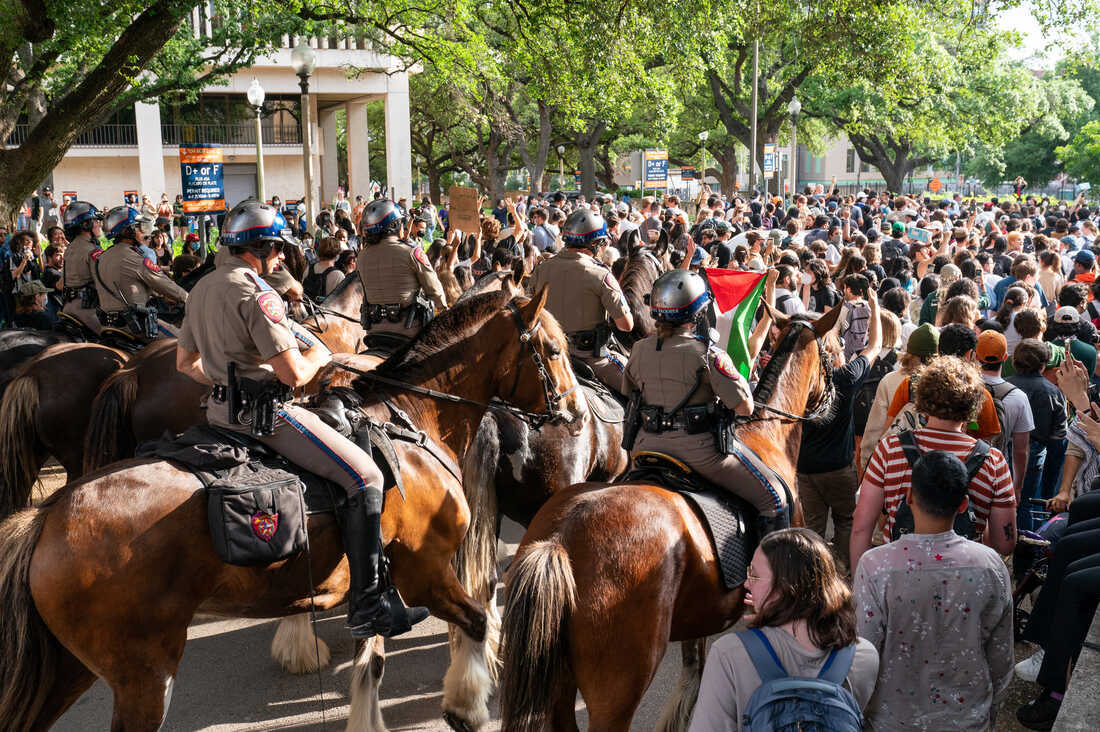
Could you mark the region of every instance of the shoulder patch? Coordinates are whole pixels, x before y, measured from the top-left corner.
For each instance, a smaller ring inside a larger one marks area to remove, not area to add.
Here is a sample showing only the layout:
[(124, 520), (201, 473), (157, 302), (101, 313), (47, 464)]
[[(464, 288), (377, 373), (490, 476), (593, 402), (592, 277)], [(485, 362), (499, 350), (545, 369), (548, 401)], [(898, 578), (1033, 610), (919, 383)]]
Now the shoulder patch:
[(610, 288), (615, 290), (619, 290), (621, 289), (619, 284), (612, 273), (608, 271), (603, 280), (603, 283)]
[(105, 251), (101, 248), (96, 248), (89, 253), (89, 257), (94, 261), (98, 260), (99, 258)]
[(415, 245), (413, 251), (413, 255), (416, 260), (422, 264), (426, 266), (430, 266), (429, 262), (422, 248), (418, 245)]
[(714, 367), (723, 375), (729, 378), (739, 378), (740, 374), (737, 370), (728, 354), (715, 348), (711, 348), (712, 359)]
[(266, 317), (274, 323), (282, 322), (285, 316), (285, 312), (282, 300), (277, 293), (270, 291), (261, 292), (257, 297), (257, 301)]
[(155, 273), (161, 273), (162, 271), (161, 267), (157, 264), (147, 258), (143, 258), (143, 262), (146, 268)]

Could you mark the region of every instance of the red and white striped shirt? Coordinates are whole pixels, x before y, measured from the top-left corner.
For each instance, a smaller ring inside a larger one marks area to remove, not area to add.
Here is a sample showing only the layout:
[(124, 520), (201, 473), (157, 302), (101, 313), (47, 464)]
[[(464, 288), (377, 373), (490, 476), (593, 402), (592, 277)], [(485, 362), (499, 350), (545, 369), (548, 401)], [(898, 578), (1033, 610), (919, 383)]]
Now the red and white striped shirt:
[[(863, 485), (882, 489), (887, 517), (884, 532), (885, 541), (890, 541), (896, 510), (904, 500), (911, 481), (911, 468), (897, 435), (890, 435), (879, 442), (872, 455), (863, 479)], [(991, 507), (1015, 507), (1016, 501), (1010, 473), (1002, 453), (995, 448), (990, 448), (989, 454), (969, 487), (970, 503), (976, 517), (978, 533), (983, 535)], [(937, 430), (924, 427), (915, 431), (916, 442), (922, 453), (937, 450), (947, 451), (965, 462), (975, 443), (975, 439), (959, 432)]]

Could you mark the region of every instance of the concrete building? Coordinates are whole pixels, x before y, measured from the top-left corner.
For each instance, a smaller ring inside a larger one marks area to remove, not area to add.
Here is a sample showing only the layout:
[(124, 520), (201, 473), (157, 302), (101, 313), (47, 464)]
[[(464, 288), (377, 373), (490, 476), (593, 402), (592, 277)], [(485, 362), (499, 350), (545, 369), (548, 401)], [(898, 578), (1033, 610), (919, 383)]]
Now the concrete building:
[[(301, 200), (305, 192), (299, 80), (291, 69), (290, 56), (297, 39), (285, 36), (279, 49), (232, 75), (227, 84), (207, 87), (194, 104), (181, 104), (165, 100), (155, 103), (139, 103), (106, 124), (83, 133), (52, 173), (52, 183), (58, 199), (67, 191), (105, 208), (123, 203), (126, 192), (147, 193), (155, 203), (163, 192), (172, 200), (181, 190), (179, 146), (192, 143), (214, 143), (223, 146), (225, 195), (229, 206), (256, 194), (256, 142), (255, 113), (246, 100), (246, 91), (255, 77), (266, 92), (262, 121), (265, 191), (267, 198), (278, 194), (284, 201)], [(386, 178), (377, 182), (399, 197), (412, 194), (409, 79), (399, 60), (370, 51), (356, 39), (315, 38), (308, 41), (316, 51), (316, 69), (309, 79), (309, 97), (312, 137), (314, 201), (332, 202), (340, 182), (347, 182), (351, 196), (371, 192), (370, 155), (385, 155)], [(367, 103), (378, 100), (384, 102), (385, 150), (370, 150), (368, 144)], [(343, 109), (347, 118), (347, 181), (338, 181), (336, 113)], [(196, 8), (190, 21), (197, 38), (211, 22)], [(28, 129), (23, 124), (13, 132), (7, 143), (16, 146)]]

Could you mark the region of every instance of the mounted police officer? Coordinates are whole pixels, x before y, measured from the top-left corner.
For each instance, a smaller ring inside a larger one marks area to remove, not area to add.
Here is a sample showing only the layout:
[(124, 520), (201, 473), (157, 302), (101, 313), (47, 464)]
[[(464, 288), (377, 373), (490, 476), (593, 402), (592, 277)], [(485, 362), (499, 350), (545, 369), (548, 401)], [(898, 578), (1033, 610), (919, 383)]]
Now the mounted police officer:
[(178, 343), (177, 366), (182, 373), (215, 386), (206, 411), (209, 423), (238, 432), (249, 433), (294, 463), (343, 487), (350, 499), (339, 515), (350, 572), (348, 625), (355, 637), (392, 636), (406, 631), (429, 614), (425, 608), (406, 608), (391, 583), (383, 550), (380, 521), (383, 504), (383, 478), (371, 456), (308, 410), (291, 403), (294, 388), (307, 384), (332, 357), (323, 343), (291, 330), (281, 297), (261, 277), (277, 263), (282, 245), (291, 238), (285, 219), (273, 207), (250, 200), (233, 208), (224, 221), (220, 240), (230, 253), (213, 272), (201, 279), (193, 291)]
[(434, 315), (433, 308), (443, 310), (447, 304), (441, 283), (424, 252), (416, 242), (408, 243), (402, 241), (402, 216), (392, 200), (378, 199), (365, 206), (360, 222), (361, 239), (365, 242), (358, 255), (357, 269), (364, 288), (364, 300), (361, 312), (362, 325), (366, 330), (414, 337)]
[(114, 245), (94, 259), (92, 269), (99, 302), (98, 314), (103, 325), (126, 330), (139, 339), (146, 341), (165, 336), (176, 336), (176, 328), (159, 320), (156, 308), (148, 303), (153, 294), (184, 304), (189, 294), (166, 275), (151, 256), (152, 252), (145, 245), (154, 224), (153, 218), (132, 207), (123, 205), (113, 208), (106, 215), (103, 226)]
[(587, 364), (602, 383), (616, 390), (621, 386), (626, 357), (608, 347), (612, 332), (606, 320), (609, 316), (619, 330), (629, 332), (633, 327), (633, 319), (618, 282), (609, 269), (597, 259), (599, 252), (609, 241), (605, 220), (589, 208), (581, 208), (571, 214), (564, 224), (562, 235), (566, 249), (538, 265), (531, 276), (529, 291), (536, 292), (544, 285), (549, 285), (547, 308), (559, 322), (569, 339), (571, 355)]
[(632, 451), (659, 451), (682, 461), (703, 477), (750, 502), (758, 511), (763, 533), (786, 525), (786, 495), (782, 485), (766, 485), (755, 478), (736, 455), (728, 454), (722, 443), (729, 438), (721, 433), (729, 425), (719, 410), (728, 409), (744, 417), (754, 412), (754, 401), (748, 381), (737, 371), (728, 355), (694, 333), (697, 320), (704, 314), (711, 297), (700, 274), (679, 269), (661, 275), (654, 284), (650, 298), (651, 314), (657, 322), (657, 333), (634, 344), (623, 380), (623, 390), (632, 396), (631, 411), (641, 422)]
[(66, 250), (63, 268), (63, 312), (76, 318), (93, 332), (98, 334), (101, 329), (96, 313), (98, 299), (93, 280), (92, 263), (102, 252), (99, 239), (102, 233), (102, 214), (96, 207), (86, 201), (73, 201), (66, 208), (62, 218), (65, 234), (70, 243)]

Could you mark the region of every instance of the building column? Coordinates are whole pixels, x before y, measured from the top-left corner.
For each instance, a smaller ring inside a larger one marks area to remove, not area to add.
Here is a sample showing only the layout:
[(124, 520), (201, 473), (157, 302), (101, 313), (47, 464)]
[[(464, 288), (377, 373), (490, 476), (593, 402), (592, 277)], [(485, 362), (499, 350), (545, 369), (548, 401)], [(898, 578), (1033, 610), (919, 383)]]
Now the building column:
[(139, 160), (139, 184), (141, 192), (150, 196), (151, 200), (158, 201), (161, 193), (166, 193), (160, 111), (158, 104), (138, 102), (135, 106), (136, 137)]
[(360, 102), (346, 104), (346, 120), (349, 198), (353, 200), (355, 195), (363, 195), (366, 201), (371, 200), (370, 191), (370, 174), (368, 144), (368, 130), (367, 103)]
[(395, 200), (405, 197), (412, 198), (410, 105), (407, 74), (401, 73), (388, 76), (388, 90), (385, 97), (385, 134), (388, 194), (392, 191)]
[(334, 200), (339, 183), (338, 176), (338, 138), (336, 114), (336, 109), (329, 109), (319, 112), (319, 121), (321, 129), (321, 144), (319, 148), (321, 152), (321, 194), (324, 205), (317, 207), (319, 211), (330, 204)]

